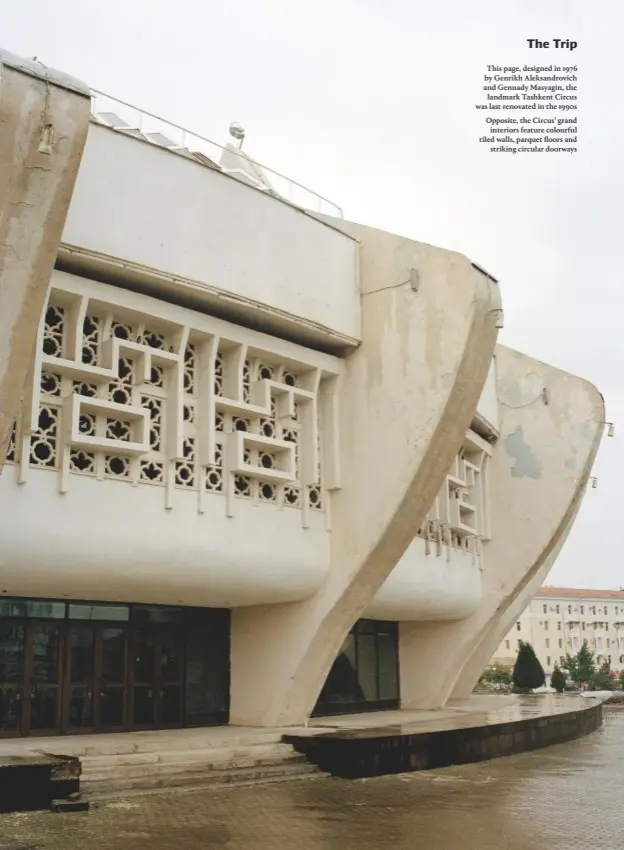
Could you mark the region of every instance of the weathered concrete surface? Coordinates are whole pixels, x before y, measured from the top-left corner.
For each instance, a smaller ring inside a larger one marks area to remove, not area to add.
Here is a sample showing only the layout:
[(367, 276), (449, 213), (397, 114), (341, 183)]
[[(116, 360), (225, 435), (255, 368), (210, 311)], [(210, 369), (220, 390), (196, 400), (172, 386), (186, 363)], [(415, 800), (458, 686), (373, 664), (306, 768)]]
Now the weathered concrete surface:
[[(235, 609), (232, 618), (232, 652), (231, 722), (238, 725), (284, 726), (302, 724), (311, 711), (330, 668), (347, 633), (405, 551), (429, 509), (464, 438), (488, 374), (497, 336), (496, 325), (501, 304), (497, 284), (474, 268), (466, 257), (376, 230), (340, 222), (361, 241), (361, 278), (363, 313), (363, 345), (347, 358), (340, 393), (340, 488), (333, 493), (331, 508), (331, 564), (329, 580), (313, 598), (301, 603)], [(410, 269), (418, 269), (419, 287), (416, 293), (410, 284)]]
[(191, 850), (293, 850), (446, 850), (586, 850), (593, 847), (616, 850), (622, 847), (621, 796), (617, 791), (624, 783), (624, 710), (606, 710), (604, 728), (581, 740), (529, 753), (474, 765), (360, 781), (325, 779), (229, 790), (136, 797), (98, 807), (85, 814), (54, 816), (46, 813), (0, 816), (0, 846), (5, 850), (40, 847), (49, 850), (128, 850), (169, 850), (180, 845)]
[[(37, 331), (46, 296), (48, 283), (60, 241), (89, 126), (90, 102), (89, 89), (81, 83), (34, 60), (25, 60), (0, 50), (0, 472), (6, 456), (12, 424), (18, 415), (25, 383), (33, 360)], [(49, 154), (41, 149), (48, 144)]]
[(544, 583), (568, 537), (570, 531), (573, 526), (584, 498), (587, 485), (577, 491), (567, 525), (563, 530), (553, 550), (520, 594), (508, 605), (507, 610), (500, 610), (500, 616), (492, 618), (490, 625), (465, 662), (453, 691), (453, 698), (463, 699), (472, 693), (482, 673), (495, 651), (525, 608), (528, 600), (532, 598)]
[(435, 624), (401, 623), (400, 650), (402, 701), (403, 708), (435, 708), (443, 706), (450, 696), (467, 697), (499, 641), (536, 586), (542, 583), (577, 514), (599, 446), (604, 426), (604, 402), (599, 392), (590, 383), (500, 345), (497, 349), (498, 396), (501, 409), (501, 432), (489, 466), (491, 539), (484, 542), (483, 601), (474, 615), (460, 622)]
[[(311, 735), (307, 731), (287, 734), (284, 739), (323, 771), (344, 778), (359, 778), (426, 770), (454, 765), (473, 763), (532, 750), (580, 738), (595, 731), (602, 723), (602, 703), (600, 699), (566, 695), (511, 697), (511, 703), (500, 710), (473, 716), (458, 709), (455, 716), (442, 722), (425, 724), (400, 719), (417, 712), (387, 712), (399, 719), (385, 721), (382, 712), (376, 714), (378, 726), (346, 727)], [(495, 705), (495, 697), (490, 701)]]

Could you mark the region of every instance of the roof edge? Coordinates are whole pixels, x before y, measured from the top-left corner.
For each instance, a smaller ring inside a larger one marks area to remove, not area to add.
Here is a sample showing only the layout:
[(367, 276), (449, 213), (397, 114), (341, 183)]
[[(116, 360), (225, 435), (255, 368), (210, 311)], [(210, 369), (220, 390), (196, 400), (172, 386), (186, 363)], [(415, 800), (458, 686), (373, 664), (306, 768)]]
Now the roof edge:
[(3, 65), (15, 70), (56, 86), (79, 94), (91, 98), (91, 92), (89, 86), (72, 76), (47, 66), (40, 60), (36, 58), (26, 58), (18, 56), (0, 47), (0, 77)]

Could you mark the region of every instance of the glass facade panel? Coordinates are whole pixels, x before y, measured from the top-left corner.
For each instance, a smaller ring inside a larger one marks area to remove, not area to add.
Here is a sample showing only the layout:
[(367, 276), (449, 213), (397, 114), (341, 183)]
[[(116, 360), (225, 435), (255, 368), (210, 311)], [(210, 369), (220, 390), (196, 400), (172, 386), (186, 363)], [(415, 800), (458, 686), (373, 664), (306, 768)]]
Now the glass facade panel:
[(325, 704), (335, 704), (346, 703), (350, 704), (363, 701), (364, 697), (358, 680), (355, 636), (349, 633), (331, 669), (318, 702)]
[(136, 687), (134, 690), (134, 725), (139, 727), (152, 726), (155, 719), (153, 689), (145, 687)]
[(126, 633), (124, 629), (120, 628), (104, 628), (102, 632), (102, 679), (106, 682), (120, 682), (124, 680), (125, 676), (126, 652)]
[(0, 734), (7, 735), (18, 734), (20, 730), (22, 702), (20, 698), (24, 671), (25, 645), (25, 627), (21, 622), (0, 621)]
[(187, 625), (185, 671), (185, 721), (187, 725), (196, 725), (227, 720), (229, 705), (230, 672), (229, 657), (229, 611), (212, 611), (209, 617), (205, 612), (196, 610), (189, 614)]
[(394, 700), (398, 701), (399, 696), (398, 648), (396, 635), (381, 632), (378, 636), (379, 694), (379, 700)]
[(32, 662), (32, 677), (38, 684), (58, 684), (59, 649), (60, 635), (58, 627), (42, 625), (35, 630), (33, 637)]
[(66, 609), (65, 603), (59, 602), (50, 602), (43, 600), (0, 599), (0, 618), (9, 617), (35, 618), (48, 619), (62, 619), (65, 617)]
[(103, 729), (111, 729), (123, 727), (124, 713), (124, 699), (125, 695), (123, 687), (112, 687), (108, 685), (104, 685), (100, 698), (100, 724)]
[(320, 695), (314, 714), (337, 714), (399, 707), (398, 654), (398, 624), (393, 622), (383, 622), (371, 620), (360, 620), (354, 625), (333, 665)]
[(373, 702), (379, 700), (378, 689), (377, 639), (375, 634), (357, 634), (357, 666), (358, 680), (364, 701)]
[(68, 725), (71, 730), (91, 729), (93, 725), (93, 691), (86, 685), (74, 685), (70, 685), (69, 702), (69, 712)]
[(69, 604), (69, 618), (76, 620), (105, 621), (128, 621), (130, 617), (130, 610), (129, 606), (116, 606), (84, 604)]
[(134, 673), (135, 681), (150, 682), (154, 679), (155, 645), (154, 635), (148, 631), (141, 631), (136, 635), (135, 642), (134, 665)]
[(178, 608), (158, 606), (133, 606), (132, 616), (133, 622), (148, 623), (179, 623), (183, 622), (185, 613), (184, 609)]
[(91, 682), (94, 676), (94, 647), (95, 633), (90, 629), (85, 629), (73, 626), (70, 630), (70, 682)]
[(38, 689), (31, 703), (30, 730), (36, 732), (55, 729), (57, 725), (58, 695), (58, 688), (51, 689)]
[(230, 612), (226, 609), (180, 608), (101, 603), (96, 601), (57, 602), (53, 600), (7, 599), (0, 599), (0, 735), (58, 734), (202, 725), (227, 722), (229, 713), (230, 649)]
[(21, 682), (23, 675), (25, 645), (25, 628), (21, 623), (5, 622), (0, 622), (0, 685)]

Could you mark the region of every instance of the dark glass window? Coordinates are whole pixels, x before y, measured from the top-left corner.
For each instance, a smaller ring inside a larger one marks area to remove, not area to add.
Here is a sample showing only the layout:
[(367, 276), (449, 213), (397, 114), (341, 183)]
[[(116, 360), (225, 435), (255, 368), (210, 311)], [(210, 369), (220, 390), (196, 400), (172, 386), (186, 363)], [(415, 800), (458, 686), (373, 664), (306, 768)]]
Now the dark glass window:
[(0, 617), (20, 617), (50, 619), (64, 619), (66, 607), (64, 602), (51, 602), (44, 600), (10, 599), (0, 599)]
[[(211, 725), (228, 722), (230, 682), (230, 610), (222, 609), (137, 605), (91, 601), (59, 601), (0, 597), (0, 734), (16, 735), (42, 731), (70, 732), (77, 731)], [(35, 680), (41, 692), (36, 708), (24, 713), (20, 704), (21, 686), (26, 674)], [(367, 687), (372, 694), (377, 684), (371, 675)], [(358, 693), (354, 676), (354, 695)]]
[(230, 612), (226, 610), (216, 610), (188, 609), (186, 616), (185, 700), (186, 725), (199, 725), (215, 722), (227, 722), (229, 711), (230, 669), (229, 659), (230, 623)]
[(329, 673), (315, 709), (315, 714), (333, 714), (398, 707), (399, 702), (398, 647), (398, 623), (384, 622), (366, 619), (358, 621), (347, 637)]
[(147, 623), (180, 623), (184, 620), (185, 613), (184, 609), (177, 607), (151, 606), (138, 606), (133, 606), (132, 618), (134, 622)]
[(83, 604), (69, 604), (69, 619), (80, 620), (107, 621), (128, 621), (130, 614), (129, 606), (118, 606), (102, 604)]

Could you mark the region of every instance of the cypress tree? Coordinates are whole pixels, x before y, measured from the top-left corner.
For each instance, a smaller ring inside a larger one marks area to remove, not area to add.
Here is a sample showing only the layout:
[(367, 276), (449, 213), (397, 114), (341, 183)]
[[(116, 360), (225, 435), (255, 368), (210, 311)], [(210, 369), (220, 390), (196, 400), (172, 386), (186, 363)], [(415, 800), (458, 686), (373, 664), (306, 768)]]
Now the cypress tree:
[(534, 651), (532, 646), (528, 643), (521, 642), (519, 648), (513, 673), (513, 682), (516, 692), (523, 693), (527, 693), (531, 690), (543, 686), (545, 682), (545, 676), (544, 671)]
[(557, 692), (561, 693), (564, 691), (566, 683), (566, 676), (556, 663), (553, 672), (551, 676), (551, 687), (555, 689)]

